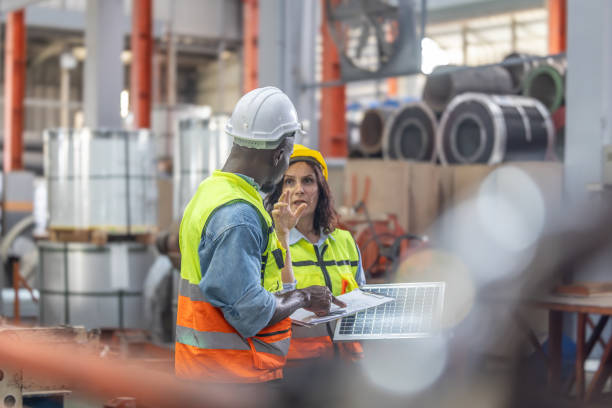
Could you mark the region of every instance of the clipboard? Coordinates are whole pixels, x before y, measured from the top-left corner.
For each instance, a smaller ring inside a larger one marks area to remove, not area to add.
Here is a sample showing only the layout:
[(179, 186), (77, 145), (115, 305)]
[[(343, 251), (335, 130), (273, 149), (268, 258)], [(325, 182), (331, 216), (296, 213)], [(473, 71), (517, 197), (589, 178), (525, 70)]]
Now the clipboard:
[(313, 313), (302, 308), (295, 311), (290, 317), (293, 323), (300, 326), (311, 327), (323, 323), (325, 323), (340, 319), (346, 316), (350, 316), (359, 312), (394, 300), (393, 298), (370, 292), (358, 289), (356, 289), (348, 293), (341, 295), (335, 297), (348, 305), (344, 309), (334, 304), (333, 303), (329, 315), (320, 317)]

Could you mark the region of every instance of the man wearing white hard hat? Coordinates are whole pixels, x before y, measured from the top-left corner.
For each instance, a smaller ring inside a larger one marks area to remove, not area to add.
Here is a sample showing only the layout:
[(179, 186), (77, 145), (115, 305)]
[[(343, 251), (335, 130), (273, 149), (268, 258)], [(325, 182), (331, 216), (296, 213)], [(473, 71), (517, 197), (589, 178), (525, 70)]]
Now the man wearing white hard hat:
[(294, 278), (286, 250), (289, 231), (297, 222), (303, 209), (292, 210), (280, 204), (273, 221), (265, 209), (259, 192), (269, 193), (282, 177), (288, 166), (296, 133), (301, 131), (295, 108), (289, 98), (279, 89), (265, 86), (245, 94), (238, 102), (226, 127), (226, 132), (234, 138), (232, 150), (222, 170), (203, 181), (184, 211), (179, 234), (181, 257), (181, 281), (179, 289), (175, 357), (175, 370), (178, 377), (215, 382), (238, 383), (256, 383), (281, 379), (291, 336), (291, 320), (287, 317), (299, 308), (304, 307), (320, 315), (328, 314), (332, 302), (343, 306), (325, 286), (314, 286), (299, 290), (283, 289), (283, 285), (291, 289)]

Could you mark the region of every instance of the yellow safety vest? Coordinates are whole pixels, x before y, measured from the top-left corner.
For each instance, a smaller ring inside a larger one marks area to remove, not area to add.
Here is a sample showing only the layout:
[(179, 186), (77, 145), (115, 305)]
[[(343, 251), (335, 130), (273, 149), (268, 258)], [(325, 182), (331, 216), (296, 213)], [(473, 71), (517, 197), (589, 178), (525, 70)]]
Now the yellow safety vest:
[[(294, 275), (297, 281), (297, 288), (299, 289), (314, 285), (327, 286), (335, 296), (352, 291), (358, 287), (355, 276), (358, 270), (359, 254), (354, 240), (351, 234), (347, 231), (336, 228), (328, 237), (321, 246), (316, 245), (302, 239), (290, 246), (291, 257)], [(331, 340), (331, 330), (329, 325), (318, 325), (312, 328), (295, 327), (288, 357), (289, 360), (300, 360), (323, 357), (334, 357), (334, 346)], [(363, 351), (359, 343), (350, 342), (337, 345), (342, 356), (355, 360), (361, 357)]]
[(263, 231), (268, 240), (267, 247), (262, 254), (261, 283), (266, 290), (273, 292), (283, 289), (281, 274), (285, 253), (272, 226), (272, 220), (264, 208), (262, 200), (255, 188), (237, 174), (215, 171), (212, 176), (203, 181), (186, 208), (180, 225), (179, 240), (181, 255), (181, 279), (179, 290), (175, 352), (175, 372), (179, 377), (217, 382), (261, 382), (282, 378), (282, 368), (285, 364), (291, 336), (291, 322), (289, 318), (266, 328), (253, 337), (243, 338), (224, 318), (222, 311), (206, 301), (198, 285), (202, 279), (198, 251), (199, 243), (212, 213), (220, 207), (237, 202), (243, 202), (253, 206), (261, 217)]
[(358, 268), (359, 256), (354, 239), (348, 231), (336, 228), (328, 237), (320, 247), (303, 239), (290, 246), (292, 265), (298, 289), (314, 285), (326, 286), (336, 295), (349, 292), (358, 287), (355, 277)]

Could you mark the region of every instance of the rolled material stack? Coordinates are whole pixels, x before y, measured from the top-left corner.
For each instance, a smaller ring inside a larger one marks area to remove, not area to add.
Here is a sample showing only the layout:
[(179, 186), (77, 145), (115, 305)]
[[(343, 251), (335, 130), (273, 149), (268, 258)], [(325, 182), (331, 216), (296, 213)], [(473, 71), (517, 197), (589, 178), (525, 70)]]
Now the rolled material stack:
[[(419, 161), (439, 161), (443, 163), (498, 163), (502, 161), (527, 160), (547, 160), (562, 159), (563, 149), (562, 124), (564, 120), (564, 104), (566, 61), (564, 55), (540, 57), (514, 53), (507, 56), (501, 65), (470, 67), (445, 66), (436, 68), (428, 77), (423, 92), (423, 102), (407, 104), (394, 111), (387, 109), (373, 109), (366, 111), (360, 126), (360, 148), (366, 156)], [(554, 123), (559, 125), (551, 126), (551, 117), (555, 118)], [(560, 138), (554, 137), (558, 131)]]
[(561, 60), (551, 61), (531, 69), (526, 75), (523, 86), (523, 95), (537, 99), (545, 105), (549, 111), (553, 113), (564, 104), (565, 90), (566, 60)]
[(146, 245), (130, 242), (111, 243), (103, 246), (86, 243), (70, 243), (42, 242), (39, 245), (40, 263), (40, 321), (42, 325), (84, 325), (87, 329), (108, 327), (127, 328), (143, 328), (142, 294), (143, 283), (154, 258), (154, 254)]
[(428, 77), (423, 92), (423, 101), (433, 110), (438, 113), (443, 112), (454, 97), (465, 92), (476, 92), (488, 94), (511, 94), (513, 91), (513, 83), (509, 72), (501, 66), (495, 66), (479, 67), (476, 69), (468, 67), (446, 66), (439, 66)]
[(542, 60), (538, 59), (533, 55), (523, 53), (513, 52), (505, 57), (502, 62), (504, 64), (503, 68), (507, 70), (511, 77), (513, 86), (513, 94), (522, 94), (524, 81), (527, 74), (532, 70), (542, 64)]
[(120, 130), (61, 129), (44, 131), (44, 164), (49, 206), (49, 241), (39, 241), (40, 322), (44, 325), (82, 325), (88, 328), (142, 328), (142, 289), (144, 280), (154, 257), (150, 247), (146, 243), (157, 226), (157, 195), (155, 142), (152, 134), (147, 130), (131, 131)]
[(384, 127), (382, 147), (383, 151), (383, 157), (387, 159), (398, 159), (430, 162), (435, 160), (435, 147), (436, 119), (434, 114), (430, 108), (425, 104), (420, 102), (414, 102), (403, 106), (393, 112), (386, 122)]
[(232, 138), (226, 134), (224, 130), (227, 117), (223, 115), (195, 115), (192, 111), (178, 119), (178, 127), (175, 140), (173, 165), (174, 177), (173, 217), (176, 221), (181, 218), (183, 210), (195, 192), (202, 180), (211, 175), (213, 171), (222, 167), (228, 155), (232, 145)]
[(44, 165), (48, 191), (49, 229), (98, 229), (114, 234), (130, 234), (147, 232), (155, 229), (157, 224), (157, 196), (155, 150), (154, 138), (149, 131), (100, 130), (84, 129), (76, 130), (66, 129), (46, 130), (43, 136), (44, 144)]
[(465, 93), (454, 98), (447, 108), (440, 122), (437, 134), (437, 150), (440, 161), (444, 164), (458, 164), (477, 163), (496, 164), (503, 161), (524, 160), (544, 160), (550, 157), (554, 144), (554, 130), (550, 114), (543, 104), (535, 99), (508, 95), (490, 95), (475, 93)]
[(360, 147), (363, 154), (372, 157), (379, 157), (382, 155), (383, 145), (383, 135), (385, 124), (394, 111), (388, 108), (376, 108), (374, 109), (370, 109), (365, 112), (360, 125)]

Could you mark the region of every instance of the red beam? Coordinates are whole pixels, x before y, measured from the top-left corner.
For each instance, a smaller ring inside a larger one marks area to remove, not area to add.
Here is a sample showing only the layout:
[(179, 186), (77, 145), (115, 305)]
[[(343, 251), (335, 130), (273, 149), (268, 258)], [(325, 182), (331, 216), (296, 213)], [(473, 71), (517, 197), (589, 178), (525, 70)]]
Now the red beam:
[(567, 47), (567, 0), (548, 0), (548, 43), (549, 53), (554, 54), (565, 52)]
[(17, 333), (3, 336), (0, 332), (0, 359), (4, 369), (15, 370), (23, 370), (30, 377), (40, 381), (64, 384), (70, 389), (92, 396), (107, 399), (119, 396), (128, 396), (136, 398), (139, 406), (166, 408), (213, 408), (229, 408), (249, 406), (260, 408), (278, 405), (277, 395), (273, 389), (264, 386), (240, 387), (230, 384), (217, 384), (182, 380), (173, 375), (154, 370), (145, 364), (130, 360), (115, 360), (108, 358), (101, 358), (88, 353), (85, 345), (77, 347), (73, 344), (59, 344), (51, 338), (48, 343), (44, 342), (44, 338), (32, 336), (31, 340)]
[(243, 92), (246, 93), (258, 87), (258, 42), (259, 20), (259, 0), (243, 0), (243, 88)]
[(4, 136), (3, 169), (5, 173), (23, 169), (23, 136), (24, 108), (23, 104), (25, 93), (26, 59), (26, 35), (24, 9), (8, 13), (6, 27), (5, 54), (5, 73), (4, 82), (5, 86), (4, 95), (5, 104), (4, 113)]
[[(345, 113), (346, 106), (345, 85), (334, 87), (324, 87), (321, 91), (321, 115), (319, 137), (319, 148), (324, 157), (348, 157), (347, 129)], [(335, 81), (341, 79), (340, 62), (338, 51), (331, 37), (327, 22), (325, 0), (321, 0), (322, 4), (322, 43), (323, 47), (322, 64), (322, 78), (323, 82)]]
[(390, 97), (397, 97), (398, 93), (398, 80), (395, 76), (394, 78), (388, 78), (387, 81), (387, 95)]
[(131, 91), (132, 108), (134, 115), (134, 124), (135, 128), (149, 128), (151, 111), (152, 83), (151, 79), (152, 71), (152, 50), (153, 46), (152, 33), (152, 0), (133, 0), (131, 44), (132, 55), (130, 85)]

